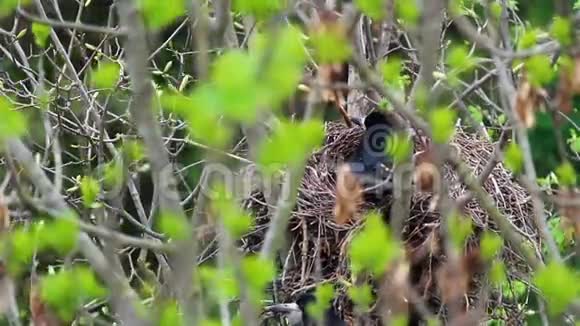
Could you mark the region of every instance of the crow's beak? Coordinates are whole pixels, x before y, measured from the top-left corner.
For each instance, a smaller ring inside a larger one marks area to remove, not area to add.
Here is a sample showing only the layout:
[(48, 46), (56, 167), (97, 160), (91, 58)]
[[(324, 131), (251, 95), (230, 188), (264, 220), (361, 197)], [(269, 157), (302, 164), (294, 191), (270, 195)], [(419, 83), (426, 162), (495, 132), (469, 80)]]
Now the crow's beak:
[(364, 122), (362, 118), (358, 117), (349, 116), (349, 117), (353, 124), (354, 124), (360, 127), (364, 128)]
[(286, 303), (284, 304), (276, 304), (268, 306), (264, 308), (266, 312), (278, 313), (282, 313), (286, 314), (296, 312), (301, 312), (300, 308), (299, 307), (296, 303)]

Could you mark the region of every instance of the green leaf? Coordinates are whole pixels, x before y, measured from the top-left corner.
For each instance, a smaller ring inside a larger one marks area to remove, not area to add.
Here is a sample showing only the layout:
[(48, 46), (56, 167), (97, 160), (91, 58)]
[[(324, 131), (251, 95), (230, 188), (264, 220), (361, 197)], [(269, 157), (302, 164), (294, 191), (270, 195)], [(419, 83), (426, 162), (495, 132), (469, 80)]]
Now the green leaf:
[(511, 142), (506, 148), (504, 155), (504, 162), (507, 168), (511, 170), (512, 172), (516, 174), (520, 172), (523, 166), (524, 159), (523, 154), (519, 146), (515, 142)]
[(363, 311), (367, 311), (370, 307), (374, 301), (373, 295), (372, 293), (372, 289), (369, 284), (362, 284), (364, 285), (350, 287), (348, 290), (348, 294), (357, 307)]
[[(11, 259), (10, 261), (14, 260), (18, 264), (28, 264), (31, 260), (36, 246), (36, 242), (33, 234), (23, 228), (18, 228), (10, 234), (10, 238)], [(17, 268), (19, 266), (13, 266)]]
[(41, 296), (45, 302), (49, 304), (63, 320), (71, 320), (74, 316), (76, 310), (91, 299), (97, 299), (104, 298), (107, 294), (106, 289), (101, 286), (97, 280), (94, 274), (89, 268), (82, 266), (76, 266), (69, 270), (62, 270), (57, 273), (43, 277), (40, 284)]
[(286, 7), (286, 0), (270, 0), (266, 1), (246, 0), (234, 0), (233, 3), (234, 10), (243, 14), (252, 15), (259, 19), (265, 19), (273, 15), (282, 10)]
[(503, 245), (503, 241), (501, 237), (494, 233), (490, 231), (486, 231), (481, 238), (480, 242), (481, 251), (481, 255), (483, 259), (489, 261), (493, 259), (501, 249)]
[(200, 278), (204, 287), (208, 289), (209, 295), (216, 300), (220, 300), (233, 298), (239, 296), (239, 285), (235, 277), (234, 272), (231, 267), (218, 268), (208, 265), (202, 265), (199, 269)]
[(185, 324), (178, 306), (176, 302), (170, 302), (165, 304), (161, 312), (160, 320), (159, 322), (159, 326), (176, 326), (185, 325)]
[(482, 123), (483, 121), (483, 115), (481, 107), (472, 105), (471, 104), (468, 108), (470, 114), (473, 120), (477, 123)]
[(328, 283), (325, 283), (318, 286), (315, 291), (315, 302), (311, 303), (306, 306), (306, 310), (308, 314), (314, 318), (317, 322), (322, 322), (324, 318), (325, 312), (331, 305), (331, 302), (334, 297), (334, 289), (332, 285)]
[(571, 150), (575, 152), (576, 153), (580, 153), (580, 137), (578, 137), (573, 140), (570, 145)]
[(384, 16), (386, 12), (385, 1), (381, 0), (355, 0), (355, 3), (360, 10), (362, 12), (366, 15), (375, 20), (381, 20)]
[(214, 96), (221, 101), (221, 109), (226, 116), (232, 120), (249, 123), (253, 122), (256, 118), (259, 94), (257, 92), (256, 74), (257, 68), (256, 61), (246, 53), (238, 50), (233, 50), (222, 56), (217, 59), (212, 70), (211, 78), (215, 85), (215, 93), (203, 94), (209, 96)]
[(142, 160), (145, 159), (145, 150), (143, 145), (141, 142), (134, 140), (128, 140), (123, 143), (123, 151), (126, 157), (129, 161), (130, 162), (137, 162)]
[(171, 23), (180, 16), (186, 15), (187, 11), (187, 4), (186, 0), (173, 0), (169, 1), (147, 0), (139, 0), (140, 8), (145, 18), (145, 21), (148, 27), (152, 29), (159, 29)]
[(402, 78), (401, 78), (403, 70), (403, 60), (399, 57), (389, 57), (388, 60), (383, 60), (379, 65), (382, 76), (385, 82), (389, 86), (400, 86)]
[(32, 24), (32, 32), (34, 36), (34, 38), (35, 44), (41, 48), (45, 48), (47, 44), (48, 38), (50, 36), (51, 30), (52, 30), (50, 26), (40, 23), (34, 22)]
[(306, 160), (306, 159), (314, 149), (321, 145), (324, 138), (324, 127), (320, 121), (312, 120), (298, 123), (294, 122), (281, 121), (272, 135), (271, 139), (266, 139), (259, 145), (258, 160), (265, 172), (270, 173), (276, 172), (282, 165), (293, 165), (300, 164)]
[(438, 143), (443, 144), (448, 143), (451, 138), (455, 132), (455, 124), (457, 117), (455, 111), (447, 108), (439, 108), (433, 110), (430, 114), (429, 119), (433, 132), (433, 140)]
[(98, 181), (93, 178), (89, 176), (84, 176), (81, 180), (80, 186), (83, 202), (86, 207), (90, 207), (94, 204), (97, 199), (100, 192), (100, 186)]
[(46, 246), (55, 250), (59, 253), (63, 255), (67, 254), (75, 248), (77, 242), (79, 231), (79, 225), (70, 217), (63, 217), (57, 219), (52, 222), (45, 225), (43, 230), (39, 234), (39, 242)]
[(3, 119), (0, 119), (0, 141), (5, 138), (14, 137), (18, 137), (22, 135), (26, 132), (26, 121), (21, 112), (15, 110), (8, 98), (0, 96), (0, 115)]
[(468, 217), (463, 216), (456, 214), (454, 214), (449, 217), (448, 225), (451, 238), (453, 245), (457, 248), (463, 248), (465, 242), (472, 233), (473, 231), (473, 225), (472, 220)]
[(216, 186), (214, 192), (214, 198), (212, 202), (212, 207), (219, 216), (224, 226), (232, 238), (239, 238), (249, 231), (253, 224), (253, 218), (248, 213), (243, 211), (238, 204), (234, 201), (233, 196), (229, 191), (227, 191), (224, 185), (222, 184)]
[(174, 240), (182, 240), (187, 238), (190, 232), (190, 228), (189, 224), (187, 220), (184, 216), (172, 214), (167, 212), (164, 212), (159, 216), (158, 225), (160, 231), (169, 237)]
[(108, 162), (104, 165), (103, 172), (103, 182), (105, 187), (109, 189), (115, 188), (121, 184), (123, 180), (123, 165), (120, 159), (113, 159), (112, 161)]
[(551, 35), (563, 46), (567, 46), (571, 45), (573, 40), (572, 37), (572, 26), (571, 21), (563, 17), (555, 17), (551, 29)]
[(576, 172), (573, 165), (568, 161), (567, 161), (563, 163), (556, 169), (556, 173), (559, 181), (562, 186), (572, 186), (576, 185), (577, 181), (577, 177)]
[(453, 69), (462, 72), (471, 70), (475, 65), (475, 60), (470, 56), (468, 47), (464, 45), (453, 45), (449, 50), (447, 54), (446, 61), (447, 65)]
[(119, 79), (120, 73), (120, 64), (113, 62), (108, 62), (106, 63), (101, 63), (97, 69), (92, 72), (93, 85), (97, 88), (108, 89), (114, 88), (116, 84)]
[(395, 1), (396, 8), (396, 12), (399, 18), (403, 20), (406, 24), (415, 25), (420, 17), (421, 13), (420, 13), (418, 4), (412, 0), (407, 1)]
[(543, 293), (548, 305), (548, 310), (551, 315), (554, 316), (564, 313), (568, 306), (576, 297), (579, 291), (579, 281), (576, 275), (567, 267), (561, 263), (553, 261), (547, 265), (536, 273), (534, 278), (534, 282), (538, 288)]
[(537, 44), (538, 35), (540, 32), (539, 30), (532, 28), (530, 28), (524, 31), (524, 33), (518, 43), (518, 49), (521, 50), (527, 49), (531, 48)]
[(395, 164), (397, 164), (406, 161), (411, 155), (413, 151), (413, 144), (409, 134), (403, 132), (398, 132), (387, 138), (387, 143), (386, 150), (389, 155), (393, 158)]
[(342, 63), (350, 58), (352, 51), (349, 40), (343, 26), (337, 23), (335, 24), (330, 24), (325, 28), (321, 28), (311, 35), (310, 43), (314, 47), (317, 59), (322, 63), (326, 63), (330, 64), (337, 63)]
[(504, 261), (494, 260), (490, 268), (489, 275), (490, 280), (494, 286), (501, 286), (506, 280), (506, 269)]
[[(17, 0), (1, 0), (0, 3), (0, 17), (2, 17), (6, 16), (10, 14), (15, 10), (19, 3), (19, 1)], [(30, 3), (30, 0), (21, 0), (20, 3), (23, 7)]]
[(272, 281), (276, 274), (275, 268), (273, 264), (270, 260), (266, 260), (258, 256), (245, 256), (242, 261), (242, 272), (247, 283), (250, 297), (254, 303), (258, 303), (262, 298), (264, 294), (264, 290), (268, 283)]
[(389, 263), (401, 255), (401, 248), (398, 242), (393, 238), (387, 225), (384, 223), (380, 214), (375, 211), (366, 216), (366, 222), (363, 228), (353, 239), (350, 244), (349, 255), (351, 262), (351, 270), (356, 274), (366, 270), (378, 275), (385, 271)]
[(551, 66), (551, 59), (546, 55), (536, 55), (531, 57), (525, 61), (525, 66), (529, 80), (532, 85), (536, 87), (541, 87), (549, 83), (554, 77), (555, 73)]

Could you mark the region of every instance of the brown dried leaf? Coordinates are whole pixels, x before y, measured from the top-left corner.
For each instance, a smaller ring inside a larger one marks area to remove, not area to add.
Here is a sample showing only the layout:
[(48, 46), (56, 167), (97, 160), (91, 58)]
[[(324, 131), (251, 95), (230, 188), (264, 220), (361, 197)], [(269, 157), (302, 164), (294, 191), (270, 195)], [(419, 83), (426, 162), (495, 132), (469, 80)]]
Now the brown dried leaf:
[(532, 84), (524, 78), (517, 91), (516, 95), (515, 112), (519, 120), (523, 123), (526, 128), (532, 128), (535, 124), (536, 120), (535, 117), (536, 109), (539, 103), (541, 91), (532, 86)]
[(340, 166), (337, 173), (336, 192), (336, 200), (334, 212), (336, 223), (341, 225), (346, 223), (352, 219), (358, 208), (362, 203), (362, 198), (363, 190), (358, 180), (351, 170), (349, 165), (345, 164)]

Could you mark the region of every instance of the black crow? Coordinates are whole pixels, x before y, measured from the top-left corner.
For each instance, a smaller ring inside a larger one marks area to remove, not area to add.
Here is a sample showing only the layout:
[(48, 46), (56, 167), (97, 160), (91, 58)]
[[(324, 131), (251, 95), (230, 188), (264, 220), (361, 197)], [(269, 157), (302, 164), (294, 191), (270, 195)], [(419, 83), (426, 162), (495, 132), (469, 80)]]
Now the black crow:
[[(387, 141), (393, 130), (393, 126), (385, 114), (379, 111), (374, 111), (364, 118), (361, 125), (364, 125), (365, 130), (358, 147), (351, 157), (347, 158), (347, 162), (350, 166), (351, 170), (359, 179), (363, 187), (367, 189), (370, 188), (379, 190), (390, 190), (392, 187), (392, 171), (393, 163), (386, 153)], [(353, 120), (356, 123), (361, 124), (360, 121)]]

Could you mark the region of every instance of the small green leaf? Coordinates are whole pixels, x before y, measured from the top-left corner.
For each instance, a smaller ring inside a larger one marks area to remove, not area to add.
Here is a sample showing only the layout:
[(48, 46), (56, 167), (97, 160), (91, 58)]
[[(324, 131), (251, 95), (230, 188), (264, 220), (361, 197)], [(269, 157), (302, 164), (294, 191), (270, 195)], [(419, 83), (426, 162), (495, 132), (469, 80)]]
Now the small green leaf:
[(446, 60), (447, 65), (453, 69), (457, 70), (462, 72), (471, 70), (475, 65), (474, 59), (470, 56), (468, 47), (464, 45), (455, 45), (450, 48), (447, 55)]
[(89, 176), (84, 176), (81, 180), (80, 186), (83, 202), (86, 207), (90, 207), (94, 204), (97, 199), (100, 192), (100, 186), (98, 181), (93, 178)]
[(546, 55), (536, 55), (531, 57), (525, 61), (525, 66), (529, 80), (532, 85), (536, 87), (541, 87), (549, 83), (554, 77), (555, 73), (551, 66), (551, 59)]
[(316, 56), (321, 63), (340, 63), (348, 60), (352, 53), (350, 43), (344, 30), (341, 25), (335, 24), (330, 24), (327, 28), (323, 28), (312, 34), (310, 41), (315, 50)]
[(374, 301), (373, 295), (372, 293), (372, 289), (369, 284), (364, 284), (361, 286), (353, 286), (348, 289), (348, 294), (357, 307), (363, 311), (367, 311), (370, 307)]
[(65, 255), (75, 248), (77, 242), (79, 231), (79, 226), (72, 218), (66, 217), (56, 219), (52, 222), (45, 225), (43, 230), (39, 234), (39, 242), (55, 250), (60, 254)]
[(356, 274), (366, 270), (378, 275), (385, 271), (389, 263), (401, 255), (401, 248), (399, 243), (393, 238), (387, 225), (384, 223), (380, 214), (375, 211), (366, 216), (366, 222), (362, 230), (358, 232), (350, 243), (349, 254), (351, 262), (351, 270)]
[(157, 0), (139, 0), (140, 7), (145, 18), (145, 21), (148, 27), (152, 29), (158, 29), (171, 23), (180, 16), (186, 15), (187, 11), (187, 7), (186, 0), (159, 1)]
[(562, 17), (555, 17), (551, 29), (551, 35), (563, 46), (567, 46), (571, 45), (573, 40), (572, 37), (572, 26), (571, 21), (567, 19)]
[(98, 88), (107, 89), (114, 88), (116, 84), (119, 79), (120, 73), (120, 64), (113, 62), (109, 62), (105, 63), (101, 63), (98, 68), (92, 72), (93, 85)]
[(412, 25), (416, 24), (421, 14), (419, 10), (419, 7), (416, 1), (408, 0), (410, 1), (395, 1), (396, 8), (396, 12), (399, 18), (400, 18), (406, 23)]
[(32, 24), (32, 32), (34, 36), (35, 44), (41, 48), (45, 48), (47, 44), (48, 38), (50, 36), (51, 30), (52, 30), (50, 26), (40, 23), (34, 22)]
[(530, 28), (524, 31), (524, 33), (518, 43), (518, 49), (521, 50), (527, 49), (531, 48), (536, 45), (538, 37), (539, 31), (536, 29)]
[(454, 214), (449, 217), (448, 227), (452, 242), (456, 248), (463, 248), (465, 242), (472, 233), (473, 231), (473, 225), (472, 220), (468, 217)]
[(318, 286), (317, 287), (314, 294), (315, 298), (315, 302), (311, 303), (306, 306), (306, 310), (309, 315), (313, 317), (316, 321), (321, 322), (323, 321), (325, 312), (331, 305), (331, 302), (334, 297), (334, 289), (332, 285), (328, 283), (325, 283)]
[(26, 132), (26, 121), (21, 112), (15, 110), (8, 98), (0, 96), (0, 115), (3, 119), (0, 119), (0, 141), (5, 138), (12, 137), (18, 137), (22, 135)]
[(258, 256), (245, 256), (242, 261), (242, 271), (248, 287), (250, 298), (254, 303), (258, 303), (262, 298), (264, 294), (264, 290), (267, 284), (272, 281), (276, 274), (275, 267), (271, 261), (263, 259)]
[(538, 288), (543, 293), (548, 305), (548, 311), (553, 316), (559, 315), (565, 311), (570, 303), (575, 299), (579, 291), (579, 281), (576, 275), (567, 267), (561, 263), (553, 261), (537, 272), (534, 278), (534, 282)]
[(501, 237), (494, 233), (490, 231), (486, 231), (481, 238), (480, 243), (481, 250), (481, 254), (482, 258), (489, 261), (493, 259), (501, 249), (503, 245), (503, 241)]
[(570, 146), (571, 150), (575, 152), (576, 153), (580, 153), (580, 137), (574, 138), (571, 142)]
[(375, 20), (381, 20), (384, 16), (386, 12), (385, 2), (382, 0), (355, 0), (355, 3), (360, 10), (362, 12), (366, 15)]
[(388, 60), (384, 60), (379, 64), (381, 73), (384, 80), (387, 85), (392, 86), (396, 85), (399, 86), (401, 82), (401, 77), (403, 69), (403, 62), (401, 58), (397, 57), (389, 57)]
[(576, 172), (573, 166), (570, 162), (567, 161), (563, 163), (556, 169), (556, 173), (559, 181), (562, 186), (572, 186), (576, 185), (577, 179), (577, 177)]
[(457, 116), (455, 111), (447, 108), (439, 108), (433, 110), (430, 114), (429, 119), (433, 132), (433, 140), (438, 143), (443, 144), (447, 143), (455, 133), (455, 124)]
[(174, 240), (182, 240), (187, 238), (190, 232), (190, 228), (189, 224), (187, 220), (184, 216), (172, 214), (165, 212), (160, 215), (158, 222), (159, 230), (163, 233), (169, 237)]
[(494, 286), (498, 287), (502, 285), (506, 280), (506, 270), (505, 263), (502, 261), (498, 260), (494, 260), (490, 268), (489, 275), (490, 280)]
[(253, 224), (253, 218), (248, 213), (243, 211), (240, 207), (233, 199), (233, 195), (226, 190), (225, 186), (222, 184), (217, 186), (214, 192), (214, 199), (212, 202), (212, 207), (219, 216), (226, 229), (230, 234), (232, 238), (239, 238), (247, 232), (249, 231)]
[(471, 104), (468, 108), (470, 114), (473, 120), (477, 123), (482, 123), (483, 121), (483, 116), (481, 107), (472, 105)]
[(398, 132), (387, 138), (387, 143), (386, 150), (389, 155), (393, 158), (395, 164), (397, 164), (406, 161), (411, 155), (413, 151), (413, 145), (412, 141), (410, 137), (407, 133), (402, 132)]
[(286, 5), (287, 0), (270, 0), (266, 1), (246, 0), (233, 0), (233, 6), (236, 11), (243, 14), (247, 14), (252, 15), (261, 20), (267, 18), (284, 9)]
[(159, 326), (176, 326), (185, 325), (185, 324), (178, 306), (176, 302), (170, 302), (165, 304), (161, 312), (160, 320), (159, 322)]
[(277, 171), (281, 165), (294, 165), (302, 163), (316, 147), (320, 146), (324, 138), (324, 127), (320, 121), (310, 120), (301, 123), (281, 121), (271, 138), (263, 141), (259, 146), (258, 161), (266, 173), (272, 173)]
[(517, 144), (512, 142), (506, 148), (504, 158), (504, 162), (507, 168), (511, 170), (514, 173), (518, 173), (522, 170), (524, 160), (522, 152), (520, 148)]

